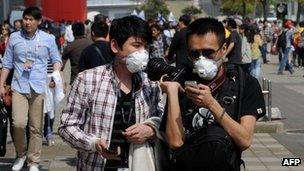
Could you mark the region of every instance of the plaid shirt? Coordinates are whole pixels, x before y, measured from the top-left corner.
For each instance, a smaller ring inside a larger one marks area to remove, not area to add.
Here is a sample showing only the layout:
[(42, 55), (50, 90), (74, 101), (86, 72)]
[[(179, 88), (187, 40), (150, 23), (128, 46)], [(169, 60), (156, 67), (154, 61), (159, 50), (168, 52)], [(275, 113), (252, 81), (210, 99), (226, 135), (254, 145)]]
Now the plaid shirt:
[[(73, 84), (67, 101), (67, 105), (63, 112), (60, 125), (58, 130), (59, 134), (65, 141), (78, 150), (78, 155), (77, 170), (93, 171), (97, 170), (99, 171), (103, 169), (105, 165), (105, 159), (97, 153), (94, 144), (97, 138), (103, 138), (110, 144), (112, 129), (117, 102), (119, 87), (119, 83), (115, 78), (112, 64), (109, 64), (94, 68), (80, 73)], [(135, 94), (135, 107), (136, 123), (143, 123), (153, 118), (160, 122), (160, 118), (163, 113), (160, 106), (161, 92), (159, 85), (155, 82), (149, 81), (145, 73), (141, 72), (140, 75), (142, 79), (141, 88)], [(154, 125), (152, 120), (152, 126), (156, 126), (157, 128), (157, 123)]]
[(164, 48), (165, 50), (164, 45), (165, 47), (163, 38), (160, 34), (160, 36), (158, 36), (158, 38), (152, 41), (154, 42), (152, 42), (153, 48), (151, 54), (151, 58), (164, 58), (165, 53)]

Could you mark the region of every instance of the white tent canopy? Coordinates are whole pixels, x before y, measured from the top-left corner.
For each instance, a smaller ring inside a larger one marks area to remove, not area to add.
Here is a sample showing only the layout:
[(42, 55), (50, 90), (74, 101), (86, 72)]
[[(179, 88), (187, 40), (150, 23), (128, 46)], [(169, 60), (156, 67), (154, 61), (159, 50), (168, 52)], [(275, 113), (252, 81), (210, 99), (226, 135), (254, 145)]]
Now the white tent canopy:
[(91, 20), (89, 21), (94, 21), (94, 17), (98, 14), (100, 14), (100, 12), (96, 11), (90, 11), (92, 12), (88, 12), (87, 15), (87, 19)]

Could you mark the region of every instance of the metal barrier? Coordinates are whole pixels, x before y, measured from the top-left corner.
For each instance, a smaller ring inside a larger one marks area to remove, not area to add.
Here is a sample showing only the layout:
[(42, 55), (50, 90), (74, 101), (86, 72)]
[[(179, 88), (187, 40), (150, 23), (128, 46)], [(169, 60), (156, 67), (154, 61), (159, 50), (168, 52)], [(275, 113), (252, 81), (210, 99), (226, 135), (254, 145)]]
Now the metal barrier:
[(266, 97), (267, 107), (267, 115), (265, 115), (265, 120), (267, 121), (271, 121), (272, 111), (271, 112), (272, 106), (272, 94), (271, 81), (269, 79), (263, 78), (262, 83), (262, 92), (264, 96), (265, 99)]

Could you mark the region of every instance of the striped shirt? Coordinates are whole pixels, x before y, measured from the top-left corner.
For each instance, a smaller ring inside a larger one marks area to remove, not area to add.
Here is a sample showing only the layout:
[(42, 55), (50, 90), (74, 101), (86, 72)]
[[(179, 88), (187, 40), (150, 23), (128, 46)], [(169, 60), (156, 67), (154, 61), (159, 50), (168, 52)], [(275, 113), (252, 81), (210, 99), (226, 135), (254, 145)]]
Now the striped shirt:
[[(95, 171), (103, 169), (105, 165), (105, 159), (96, 152), (95, 145), (91, 142), (95, 142), (97, 138), (103, 138), (110, 144), (115, 113), (117, 104), (117, 100), (119, 89), (119, 83), (115, 78), (113, 68), (113, 64), (108, 64), (81, 72), (77, 77), (73, 84), (67, 100), (67, 105), (65, 108), (61, 117), (61, 122), (58, 130), (59, 134), (65, 141), (78, 150), (77, 165), (77, 170)], [(141, 72), (141, 86), (139, 90), (135, 92), (134, 96), (136, 123), (142, 123), (154, 117), (160, 118), (163, 113), (160, 102), (161, 98), (161, 90), (158, 84), (149, 80), (148, 79), (146, 73)]]
[(131, 112), (132, 104), (132, 92), (125, 94), (121, 89), (120, 94), (122, 95), (118, 97), (118, 101), (119, 105), (117, 106), (115, 115), (110, 147), (111, 148), (109, 149), (116, 150), (118, 146), (121, 148), (121, 154), (115, 159), (111, 160), (107, 160), (106, 168), (116, 169), (119, 168), (127, 168), (128, 166), (128, 156), (130, 143), (127, 140), (122, 134), (122, 130), (123, 131), (131, 125), (135, 124), (135, 116), (133, 110)]
[(50, 74), (52, 74), (54, 70), (53, 65), (51, 59), (48, 59), (47, 69), (47, 73)]

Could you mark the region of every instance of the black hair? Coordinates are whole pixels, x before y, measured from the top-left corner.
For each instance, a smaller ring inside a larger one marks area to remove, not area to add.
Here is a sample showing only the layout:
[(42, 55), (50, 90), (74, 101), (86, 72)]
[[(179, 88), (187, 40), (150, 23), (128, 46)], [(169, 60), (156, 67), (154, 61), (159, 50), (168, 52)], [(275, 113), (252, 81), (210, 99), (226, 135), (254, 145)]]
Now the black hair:
[(236, 29), (237, 28), (237, 24), (235, 20), (233, 19), (229, 19), (227, 23), (227, 26), (233, 28), (231, 29)]
[(22, 20), (20, 19), (16, 19), (16, 21), (15, 19), (13, 23), (15, 26), (15, 23), (20, 22), (21, 26), (22, 24)]
[(163, 25), (163, 30), (165, 30), (170, 29), (170, 25), (169, 22), (164, 22)]
[(40, 29), (47, 32), (49, 31), (50, 32), (51, 31), (53, 26), (52, 25), (50, 21), (46, 20), (39, 25), (39, 29)]
[(188, 41), (190, 36), (193, 35), (205, 35), (210, 32), (215, 34), (217, 37), (219, 47), (221, 47), (225, 42), (225, 30), (223, 24), (216, 19), (212, 18), (199, 18), (191, 23), (187, 28), (187, 41)]
[(162, 27), (158, 24), (152, 24), (150, 27), (150, 29), (154, 28), (159, 31), (162, 31)]
[(91, 23), (91, 22), (89, 19), (85, 20), (84, 24), (85, 23), (87, 25)]
[(254, 42), (255, 28), (253, 26), (247, 25), (246, 25), (244, 33), (245, 37), (246, 36), (248, 43), (253, 43)]
[(23, 15), (23, 19), (26, 15), (28, 16), (32, 16), (35, 20), (39, 20), (43, 18), (42, 17), (41, 11), (38, 7), (33, 6), (26, 8), (24, 11), (22, 17)]
[(133, 36), (136, 37), (142, 38), (144, 40), (149, 44), (152, 42), (152, 36), (151, 31), (147, 22), (140, 18), (135, 16), (127, 16), (122, 18), (116, 19), (114, 19), (111, 24), (110, 31), (109, 36), (110, 34), (110, 40), (114, 39), (117, 43), (120, 48), (122, 48), (123, 44), (127, 41), (128, 38)]
[(109, 30), (109, 28), (107, 24), (107, 23), (99, 21), (100, 22), (93, 22), (92, 26), (91, 27), (91, 31), (94, 32), (95, 36), (100, 37), (106, 38), (108, 34)]
[(259, 29), (257, 25), (251, 25), (248, 27), (248, 31), (246, 32), (245, 30), (245, 34), (247, 38), (248, 43), (253, 43), (254, 41), (254, 36), (260, 33)]
[(80, 22), (75, 22), (77, 23), (72, 24), (72, 29), (74, 37), (76, 37), (83, 36), (85, 33), (85, 28), (84, 24)]
[(241, 25), (240, 25), (239, 29), (245, 30), (248, 29), (248, 25), (247, 24), (243, 24)]
[(180, 16), (179, 21), (184, 23), (185, 26), (188, 26), (189, 25), (191, 21), (191, 17), (189, 15), (183, 14), (185, 15)]
[(106, 22), (106, 21), (108, 17), (102, 14), (98, 14), (94, 16), (94, 22)]

